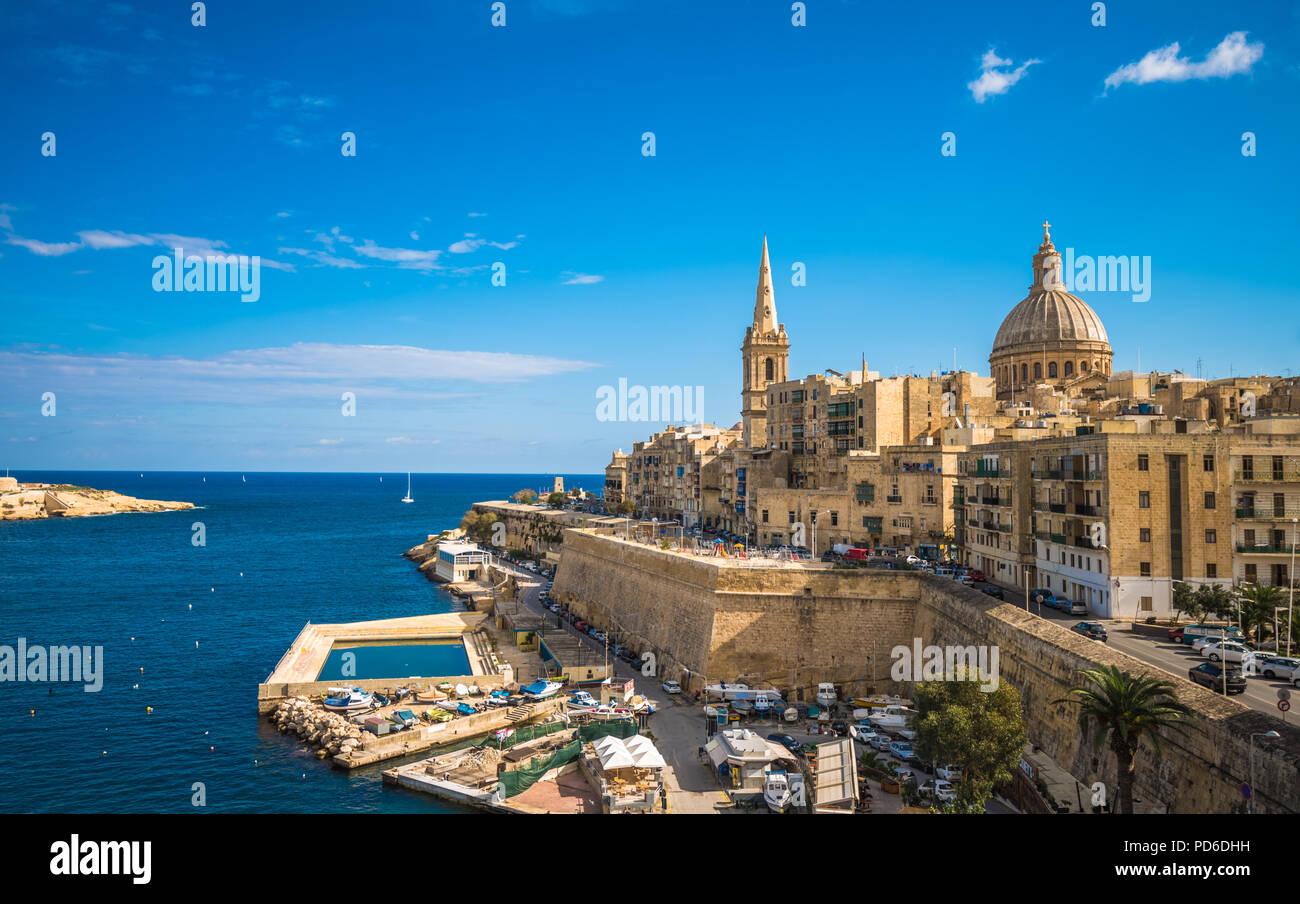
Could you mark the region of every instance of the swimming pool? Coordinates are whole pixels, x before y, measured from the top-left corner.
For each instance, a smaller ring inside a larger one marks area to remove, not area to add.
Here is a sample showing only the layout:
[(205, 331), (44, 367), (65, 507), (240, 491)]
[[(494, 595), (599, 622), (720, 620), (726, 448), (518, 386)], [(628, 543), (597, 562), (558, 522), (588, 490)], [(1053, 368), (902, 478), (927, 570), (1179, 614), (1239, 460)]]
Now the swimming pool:
[(471, 674), (469, 662), (462, 640), (440, 641), (335, 645), (330, 651), (317, 679), (321, 681), (337, 681), (389, 678), (463, 676)]

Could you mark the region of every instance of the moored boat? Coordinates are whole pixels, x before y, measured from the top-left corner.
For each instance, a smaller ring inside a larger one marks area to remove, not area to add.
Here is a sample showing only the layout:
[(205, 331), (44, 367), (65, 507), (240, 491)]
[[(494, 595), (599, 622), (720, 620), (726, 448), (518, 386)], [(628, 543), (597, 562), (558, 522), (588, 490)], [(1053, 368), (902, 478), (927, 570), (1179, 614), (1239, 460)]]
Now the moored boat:
[(763, 791), (763, 799), (769, 810), (775, 813), (784, 813), (789, 806), (793, 797), (787, 773), (783, 771), (772, 771), (766, 772)]
[(522, 687), (521, 692), (526, 698), (537, 700), (546, 699), (553, 696), (560, 691), (562, 685), (558, 682), (541, 679)]

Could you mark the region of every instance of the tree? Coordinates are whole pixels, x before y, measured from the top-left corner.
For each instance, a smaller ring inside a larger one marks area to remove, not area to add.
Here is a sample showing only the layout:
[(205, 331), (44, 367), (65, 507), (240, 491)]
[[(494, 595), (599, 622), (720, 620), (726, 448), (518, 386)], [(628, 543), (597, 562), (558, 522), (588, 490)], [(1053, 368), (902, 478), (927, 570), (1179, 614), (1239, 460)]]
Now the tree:
[(957, 798), (950, 812), (983, 813), (994, 786), (1011, 782), (1027, 739), (1020, 694), (1009, 682), (1001, 681), (993, 691), (980, 690), (983, 682), (972, 675), (948, 675), (949, 679), (919, 683), (914, 691), (916, 747), (922, 758), (936, 764), (951, 763), (962, 766), (962, 778), (953, 785)]
[(1162, 755), (1157, 729), (1169, 727), (1178, 728), (1178, 722), (1191, 711), (1178, 701), (1175, 688), (1171, 682), (1146, 675), (1135, 675), (1113, 666), (1102, 666), (1082, 673), (1092, 687), (1073, 687), (1064, 698), (1054, 703), (1076, 703), (1080, 705), (1079, 723), (1086, 734), (1091, 728), (1093, 752), (1098, 750), (1106, 739), (1117, 760), (1117, 813), (1132, 813), (1136, 764), (1135, 757), (1144, 739), (1149, 740), (1158, 757)]
[(497, 522), (497, 517), (489, 512), (478, 512), (471, 509), (462, 519), (460, 527), (466, 531), (467, 535), (479, 542), (486, 543), (491, 543), (494, 526)]
[(1225, 618), (1232, 613), (1234, 606), (1233, 596), (1224, 586), (1217, 584), (1201, 585), (1195, 592), (1194, 598), (1197, 605), (1203, 613), (1210, 614), (1218, 618)]
[(548, 495), (546, 501), (547, 505), (553, 508), (558, 508), (562, 507), (566, 500), (566, 495), (562, 492), (553, 492)]
[(534, 504), (538, 498), (536, 492), (530, 489), (522, 489), (511, 496), (511, 500), (517, 503), (528, 504)]
[(1201, 608), (1191, 587), (1185, 582), (1173, 582), (1172, 606), (1179, 615), (1186, 614), (1192, 623), (1199, 621), (1202, 614)]
[(632, 500), (628, 498), (624, 498), (618, 503), (617, 510), (620, 514), (627, 515), (631, 515), (635, 509), (635, 505)]
[(1254, 642), (1262, 641), (1263, 630), (1274, 618), (1275, 608), (1284, 604), (1284, 596), (1281, 588), (1275, 585), (1246, 584), (1239, 590), (1239, 602), (1240, 626), (1247, 639)]

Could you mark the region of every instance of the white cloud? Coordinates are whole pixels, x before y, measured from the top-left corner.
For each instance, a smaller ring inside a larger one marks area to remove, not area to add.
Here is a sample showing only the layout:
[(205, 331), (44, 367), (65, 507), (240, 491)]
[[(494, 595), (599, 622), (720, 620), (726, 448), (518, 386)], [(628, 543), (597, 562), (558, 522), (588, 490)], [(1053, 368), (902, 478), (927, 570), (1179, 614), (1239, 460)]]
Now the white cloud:
[(981, 75), (967, 85), (977, 103), (982, 103), (990, 96), (1004, 94), (1023, 77), (1029, 66), (1042, 62), (1037, 59), (1029, 59), (1014, 69), (1009, 69), (1013, 64), (1012, 60), (999, 58), (993, 48), (983, 55), (981, 62)]
[(119, 231), (89, 230), (76, 233), (88, 247), (96, 250), (110, 248), (120, 248), (141, 245), (150, 245), (155, 244), (153, 238), (144, 235), (130, 234)]
[(564, 281), (563, 285), (586, 285), (595, 284), (603, 281), (605, 277), (600, 275), (596, 275), (579, 273), (572, 273), (570, 270), (561, 275), (570, 277)]
[(382, 247), (367, 239), (362, 244), (353, 246), (356, 253), (369, 258), (398, 263), (402, 268), (431, 270), (437, 268), (436, 262), (442, 251), (434, 249), (426, 250)]
[(1177, 82), (1195, 79), (1224, 78), (1250, 72), (1252, 66), (1262, 57), (1264, 46), (1262, 42), (1248, 43), (1244, 30), (1228, 34), (1202, 61), (1196, 62), (1179, 55), (1180, 45), (1176, 42), (1149, 52), (1137, 62), (1124, 65), (1106, 77), (1105, 86), (1107, 90), (1125, 83), (1146, 84), (1157, 82)]
[(78, 250), (84, 246), (80, 242), (48, 243), (37, 240), (24, 238), (11, 234), (7, 239), (7, 243), (25, 248), (35, 254), (42, 256), (60, 256)]
[(316, 445), (327, 446), (340, 445), (344, 441), (340, 438), (336, 439), (329, 439), (324, 438), (317, 440)]

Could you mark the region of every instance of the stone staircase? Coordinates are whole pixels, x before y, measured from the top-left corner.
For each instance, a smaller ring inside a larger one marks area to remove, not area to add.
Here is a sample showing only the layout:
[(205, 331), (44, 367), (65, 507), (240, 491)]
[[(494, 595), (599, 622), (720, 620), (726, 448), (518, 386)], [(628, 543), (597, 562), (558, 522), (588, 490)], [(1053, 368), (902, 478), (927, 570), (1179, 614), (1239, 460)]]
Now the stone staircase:
[(507, 713), (507, 721), (512, 724), (518, 723), (527, 719), (532, 715), (533, 708), (531, 704), (526, 704), (510, 709)]

